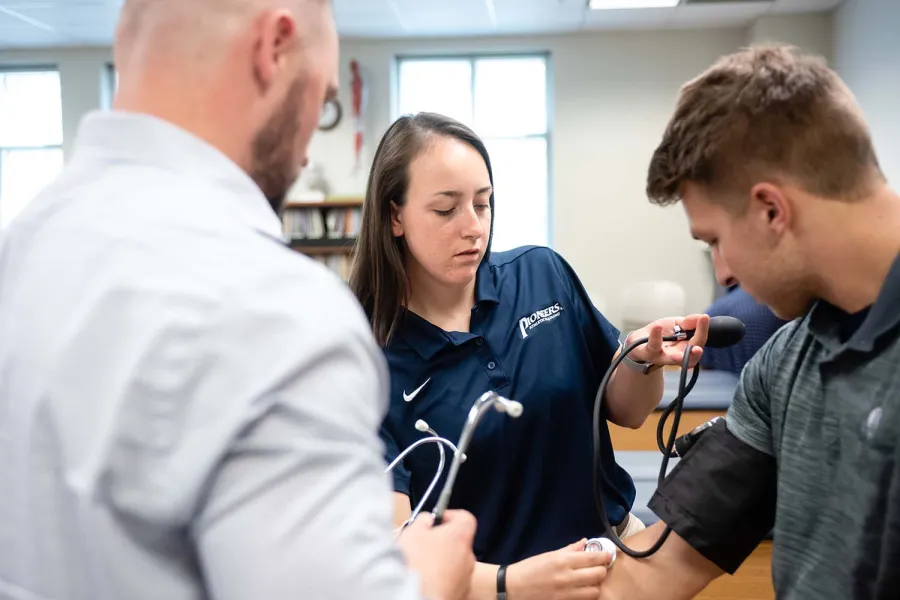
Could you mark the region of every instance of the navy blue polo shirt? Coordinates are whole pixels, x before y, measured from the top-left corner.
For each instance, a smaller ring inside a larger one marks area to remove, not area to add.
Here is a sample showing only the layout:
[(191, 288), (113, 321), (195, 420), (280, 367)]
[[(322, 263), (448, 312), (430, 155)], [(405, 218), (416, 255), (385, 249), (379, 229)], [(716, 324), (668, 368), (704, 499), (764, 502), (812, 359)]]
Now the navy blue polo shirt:
[[(517, 419), (490, 410), (479, 424), (457, 477), (449, 508), (465, 508), (479, 520), (473, 549), (479, 562), (509, 564), (546, 551), (555, 550), (580, 539), (604, 534), (592, 493), (592, 410), (596, 392), (618, 346), (618, 330), (593, 306), (580, 281), (565, 260), (549, 248), (527, 247), (491, 254), (479, 267), (469, 333), (444, 331), (411, 312), (406, 313), (385, 352), (391, 372), (390, 407), (380, 431), (389, 461), (426, 434), (415, 429), (416, 420), (423, 419), (440, 435), (456, 443), (475, 399), (489, 389), (522, 403), (525, 412)], [(601, 430), (605, 505), (611, 524), (621, 523), (633, 504), (635, 493), (632, 478), (615, 462), (604, 412)], [(412, 451), (394, 471), (395, 490), (409, 495), (414, 507), (436, 474), (439, 457), (436, 445), (427, 445)], [(427, 511), (436, 503), (444, 477), (424, 507)]]

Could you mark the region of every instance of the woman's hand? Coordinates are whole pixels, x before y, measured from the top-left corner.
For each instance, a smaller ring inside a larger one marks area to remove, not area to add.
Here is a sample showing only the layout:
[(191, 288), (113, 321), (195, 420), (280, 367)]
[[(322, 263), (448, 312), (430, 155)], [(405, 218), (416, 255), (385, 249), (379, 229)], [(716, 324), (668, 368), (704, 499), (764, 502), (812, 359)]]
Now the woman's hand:
[[(696, 314), (683, 317), (670, 317), (657, 320), (640, 329), (631, 332), (626, 339), (626, 345), (634, 341), (646, 337), (650, 339), (647, 343), (639, 346), (629, 353), (629, 358), (636, 361), (648, 362), (658, 366), (676, 365), (681, 367), (684, 356), (684, 352), (688, 344), (692, 345), (689, 367), (695, 367), (702, 355), (702, 346), (706, 343), (709, 324), (709, 316), (704, 314)], [(687, 340), (674, 342), (663, 342), (663, 337), (673, 335), (677, 324), (682, 330), (695, 330), (694, 336)]]
[(564, 548), (535, 556), (509, 566), (507, 570), (507, 592), (510, 600), (595, 600), (599, 597), (600, 587), (606, 576), (611, 557), (609, 553), (591, 552), (584, 552), (586, 540), (582, 540)]

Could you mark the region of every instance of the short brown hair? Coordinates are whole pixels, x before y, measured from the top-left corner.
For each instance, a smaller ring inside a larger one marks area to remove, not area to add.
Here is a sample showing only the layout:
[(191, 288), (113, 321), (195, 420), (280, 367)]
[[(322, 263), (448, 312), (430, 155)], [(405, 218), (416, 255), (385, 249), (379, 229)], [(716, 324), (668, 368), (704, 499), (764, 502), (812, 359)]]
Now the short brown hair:
[[(470, 128), (455, 120), (439, 114), (423, 112), (413, 115), (402, 116), (389, 127), (377, 146), (367, 184), (360, 232), (354, 253), (349, 282), (349, 286), (367, 314), (376, 340), (382, 347), (387, 345), (401, 320), (410, 295), (410, 284), (405, 262), (408, 250), (404, 239), (393, 236), (391, 204), (399, 207), (405, 205), (409, 178), (409, 166), (427, 147), (436, 135), (454, 138), (471, 146), (483, 157), (492, 185), (493, 177), (489, 155), (483, 142)], [(487, 260), (490, 254), (493, 220), (487, 246), (483, 260)], [(490, 198), (490, 208), (494, 212), (494, 196), (492, 191)]]
[(851, 199), (865, 192), (875, 176), (883, 179), (868, 128), (852, 94), (838, 76), (819, 58), (803, 55), (794, 46), (755, 46), (723, 57), (698, 77), (682, 87), (675, 112), (666, 129), (662, 141), (652, 156), (648, 174), (647, 193), (652, 203), (666, 205), (679, 201), (684, 183), (695, 183), (713, 190), (719, 202), (736, 205), (739, 211), (747, 204), (733, 199), (744, 197), (761, 177), (788, 180), (814, 194), (834, 199)]

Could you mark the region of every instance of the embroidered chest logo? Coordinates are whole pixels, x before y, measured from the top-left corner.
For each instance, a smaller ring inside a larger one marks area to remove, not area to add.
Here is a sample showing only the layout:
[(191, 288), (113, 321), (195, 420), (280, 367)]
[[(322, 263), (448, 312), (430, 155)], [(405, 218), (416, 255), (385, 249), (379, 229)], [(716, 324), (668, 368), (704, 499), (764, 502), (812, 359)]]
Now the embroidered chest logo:
[(543, 324), (551, 321), (557, 318), (560, 314), (563, 308), (559, 303), (555, 303), (547, 307), (537, 311), (526, 317), (522, 317), (519, 321), (519, 329), (523, 339), (527, 338), (530, 332), (537, 327)]
[(422, 390), (430, 381), (430, 378), (429, 378), (411, 393), (403, 392), (403, 398), (406, 403), (411, 402)]

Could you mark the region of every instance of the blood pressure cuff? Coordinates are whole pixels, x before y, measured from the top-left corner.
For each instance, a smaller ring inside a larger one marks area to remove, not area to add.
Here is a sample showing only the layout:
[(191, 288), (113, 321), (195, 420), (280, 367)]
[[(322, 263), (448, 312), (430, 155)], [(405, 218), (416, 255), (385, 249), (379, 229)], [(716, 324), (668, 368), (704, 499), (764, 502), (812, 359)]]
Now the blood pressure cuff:
[(648, 506), (664, 522), (693, 548), (724, 571), (732, 574), (772, 530), (775, 518), (777, 471), (774, 457), (759, 451), (741, 441), (728, 430), (724, 419), (705, 431), (668, 476), (652, 497)]

